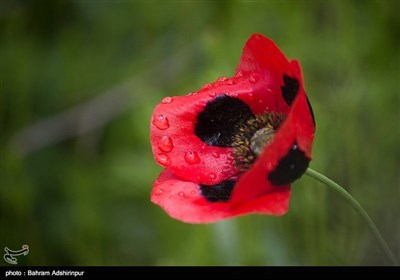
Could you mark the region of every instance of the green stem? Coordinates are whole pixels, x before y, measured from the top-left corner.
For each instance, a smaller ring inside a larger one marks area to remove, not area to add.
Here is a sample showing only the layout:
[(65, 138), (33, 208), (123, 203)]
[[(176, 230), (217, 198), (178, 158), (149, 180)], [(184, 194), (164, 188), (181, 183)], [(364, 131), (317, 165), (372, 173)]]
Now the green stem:
[(338, 184), (327, 177), (312, 169), (308, 168), (306, 172), (307, 175), (328, 186), (334, 190), (342, 196), (356, 211), (362, 218), (368, 226), (371, 231), (378, 242), (381, 248), (384, 252), (387, 258), (395, 265), (399, 265), (394, 255), (391, 251), (387, 243), (372, 220), (356, 199), (351, 196), (345, 189)]

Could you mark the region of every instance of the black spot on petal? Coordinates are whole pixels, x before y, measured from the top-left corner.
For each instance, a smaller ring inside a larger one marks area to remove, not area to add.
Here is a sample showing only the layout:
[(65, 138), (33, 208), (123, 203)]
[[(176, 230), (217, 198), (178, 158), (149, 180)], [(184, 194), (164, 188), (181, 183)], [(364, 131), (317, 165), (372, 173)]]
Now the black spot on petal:
[(230, 97), (226, 95), (221, 95), (207, 103), (203, 111), (198, 114), (195, 126), (195, 135), (201, 139), (204, 142), (212, 146), (227, 147), (231, 147), (234, 140), (234, 135), (236, 135), (239, 128), (250, 119), (255, 117), (249, 106), (241, 100), (237, 98)]
[(300, 150), (296, 142), (291, 146), (291, 147), (286, 156), (281, 159), (278, 164), (274, 171), (269, 174), (268, 177), (269, 181), (274, 185), (286, 185), (291, 183), (300, 178), (304, 173), (308, 167), (310, 159), (306, 156), (304, 152)]
[(290, 106), (293, 102), (298, 93), (299, 89), (299, 82), (296, 78), (292, 78), (285, 74), (283, 77), (284, 83), (284, 84), (281, 88), (282, 95), (287, 104)]
[(236, 181), (231, 180), (227, 180), (215, 185), (200, 185), (201, 194), (205, 197), (208, 202), (225, 202), (229, 201), (230, 198)]

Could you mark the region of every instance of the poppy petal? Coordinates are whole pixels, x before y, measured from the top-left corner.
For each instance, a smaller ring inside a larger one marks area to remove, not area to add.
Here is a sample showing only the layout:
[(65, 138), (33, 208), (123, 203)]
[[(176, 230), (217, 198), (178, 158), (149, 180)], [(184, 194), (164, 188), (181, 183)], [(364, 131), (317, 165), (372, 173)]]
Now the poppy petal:
[[(232, 217), (253, 213), (273, 215), (282, 215), (286, 213), (288, 209), (290, 193), (290, 188), (286, 187), (282, 187), (272, 192), (264, 194), (256, 198), (233, 205), (229, 200), (211, 199), (205, 196), (202, 189), (211, 187), (201, 186), (195, 183), (183, 180), (166, 169), (160, 174), (159, 178), (155, 181), (151, 196), (151, 201), (156, 204), (162, 207), (164, 211), (174, 218), (187, 223), (209, 223)], [(214, 198), (219, 194), (214, 194)]]
[(244, 71), (249, 71), (262, 69), (266, 69), (272, 72), (279, 77), (283, 76), (282, 75), (288, 67), (289, 62), (283, 53), (274, 42), (270, 39), (260, 34), (255, 33), (248, 39), (244, 47), (240, 62), (235, 72)]

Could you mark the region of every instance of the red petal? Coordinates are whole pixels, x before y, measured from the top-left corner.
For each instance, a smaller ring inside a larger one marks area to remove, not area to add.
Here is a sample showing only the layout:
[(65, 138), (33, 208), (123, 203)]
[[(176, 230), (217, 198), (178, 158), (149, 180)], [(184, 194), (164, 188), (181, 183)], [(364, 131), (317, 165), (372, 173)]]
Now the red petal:
[(242, 200), (234, 205), (229, 202), (209, 202), (202, 196), (198, 185), (191, 182), (184, 181), (168, 170), (164, 170), (155, 182), (151, 195), (151, 201), (160, 206), (173, 218), (189, 223), (206, 223), (215, 222), (224, 219), (253, 213), (273, 215), (282, 215), (286, 213), (288, 209), (290, 194), (290, 188), (286, 187), (281, 187), (275, 191), (263, 195), (249, 200)]
[(243, 71), (250, 71), (262, 69), (266, 69), (274, 72), (277, 76), (273, 78), (281, 79), (282, 75), (288, 66), (288, 61), (282, 52), (272, 40), (260, 34), (253, 34), (248, 40), (245, 45), (243, 49), (243, 53), (241, 57), (240, 62), (237, 68), (236, 72)]

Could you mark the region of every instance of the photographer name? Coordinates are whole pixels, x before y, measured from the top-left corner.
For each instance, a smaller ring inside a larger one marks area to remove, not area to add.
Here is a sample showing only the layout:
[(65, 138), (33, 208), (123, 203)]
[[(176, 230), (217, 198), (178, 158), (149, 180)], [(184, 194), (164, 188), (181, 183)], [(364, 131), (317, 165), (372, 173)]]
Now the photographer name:
[(27, 276), (75, 276), (73, 277), (79, 276), (83, 276), (84, 272), (85, 271), (81, 271), (63, 270), (52, 270), (52, 272), (48, 271), (32, 270), (27, 270)]

